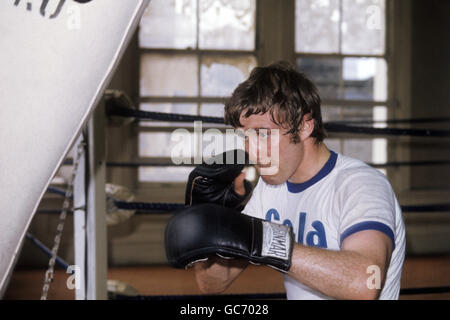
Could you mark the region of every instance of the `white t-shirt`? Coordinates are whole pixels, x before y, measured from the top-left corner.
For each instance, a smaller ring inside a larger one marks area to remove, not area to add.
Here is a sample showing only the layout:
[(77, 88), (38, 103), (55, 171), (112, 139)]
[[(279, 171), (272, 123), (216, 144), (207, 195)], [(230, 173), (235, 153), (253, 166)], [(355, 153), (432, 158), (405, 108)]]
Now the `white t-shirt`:
[[(324, 248), (331, 250), (340, 250), (340, 246), (343, 240), (350, 235), (362, 230), (378, 230), (389, 236), (393, 242), (393, 251), (385, 283), (380, 295), (380, 299), (398, 299), (400, 288), (400, 281), (405, 251), (405, 229), (400, 207), (390, 184), (385, 176), (377, 170), (360, 161), (331, 151), (331, 156), (322, 169), (313, 177), (304, 183), (296, 184), (288, 182), (278, 185), (271, 185), (266, 183), (260, 178), (249, 201), (243, 211), (245, 214), (270, 221), (289, 225), (293, 227), (296, 242), (306, 245)], [(284, 274), (284, 283), (288, 299), (306, 299), (310, 300), (330, 298), (300, 283), (289, 276)], [(368, 278), (373, 274), (368, 272)]]

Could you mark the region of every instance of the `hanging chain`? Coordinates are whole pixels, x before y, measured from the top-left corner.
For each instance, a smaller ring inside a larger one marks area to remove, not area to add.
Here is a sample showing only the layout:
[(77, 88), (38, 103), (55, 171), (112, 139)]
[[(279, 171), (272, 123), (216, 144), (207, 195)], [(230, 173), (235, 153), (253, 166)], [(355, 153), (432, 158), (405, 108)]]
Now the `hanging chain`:
[(71, 177), (68, 183), (67, 189), (65, 195), (62, 211), (59, 217), (59, 220), (53, 246), (51, 251), (52, 255), (49, 261), (48, 268), (45, 275), (44, 285), (42, 291), (41, 300), (47, 300), (47, 296), (50, 284), (53, 280), (54, 274), (54, 268), (58, 250), (61, 240), (64, 225), (71, 201), (72, 196), (73, 192), (73, 185), (75, 177), (77, 172), (80, 159), (84, 151), (85, 144), (86, 143), (82, 142), (78, 144), (77, 153), (73, 165), (73, 169)]

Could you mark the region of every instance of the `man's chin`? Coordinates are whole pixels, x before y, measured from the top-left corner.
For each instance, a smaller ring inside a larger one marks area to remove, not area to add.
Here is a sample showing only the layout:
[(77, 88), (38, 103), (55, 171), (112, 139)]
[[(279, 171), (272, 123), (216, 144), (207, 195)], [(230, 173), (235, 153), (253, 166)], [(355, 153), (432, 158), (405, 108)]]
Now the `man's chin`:
[(264, 176), (276, 176), (279, 172), (279, 167), (274, 165), (272, 166), (265, 166), (255, 165), (259, 175)]
[(274, 185), (278, 185), (284, 183), (283, 179), (276, 175), (266, 175), (262, 174), (260, 175), (263, 181), (268, 184)]

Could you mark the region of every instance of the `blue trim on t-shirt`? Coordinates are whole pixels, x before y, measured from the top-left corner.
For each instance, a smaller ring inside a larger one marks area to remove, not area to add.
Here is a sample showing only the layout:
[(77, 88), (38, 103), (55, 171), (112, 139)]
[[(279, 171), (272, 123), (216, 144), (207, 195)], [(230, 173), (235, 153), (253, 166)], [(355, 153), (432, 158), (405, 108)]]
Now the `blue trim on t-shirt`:
[(392, 241), (393, 248), (391, 249), (394, 250), (395, 248), (395, 239), (394, 234), (391, 228), (385, 224), (380, 222), (374, 221), (364, 221), (359, 223), (358, 223), (348, 228), (341, 234), (340, 239), (340, 241), (341, 245), (343, 241), (349, 236), (360, 231), (369, 230), (376, 230), (381, 232), (387, 235)]
[(305, 190), (319, 181), (325, 177), (332, 171), (335, 166), (337, 159), (337, 153), (336, 153), (331, 150), (330, 151), (330, 156), (326, 163), (318, 173), (313, 177), (307, 181), (302, 183), (292, 183), (288, 181), (286, 182), (287, 186), (289, 192), (293, 193), (297, 193), (301, 192)]

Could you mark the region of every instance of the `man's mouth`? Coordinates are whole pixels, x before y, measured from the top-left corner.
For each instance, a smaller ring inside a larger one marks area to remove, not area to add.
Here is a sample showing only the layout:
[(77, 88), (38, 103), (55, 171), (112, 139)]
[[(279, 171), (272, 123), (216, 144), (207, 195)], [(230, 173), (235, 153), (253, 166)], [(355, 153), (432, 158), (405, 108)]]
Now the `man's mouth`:
[(259, 169), (270, 168), (274, 165), (270, 164), (255, 164), (255, 167)]

